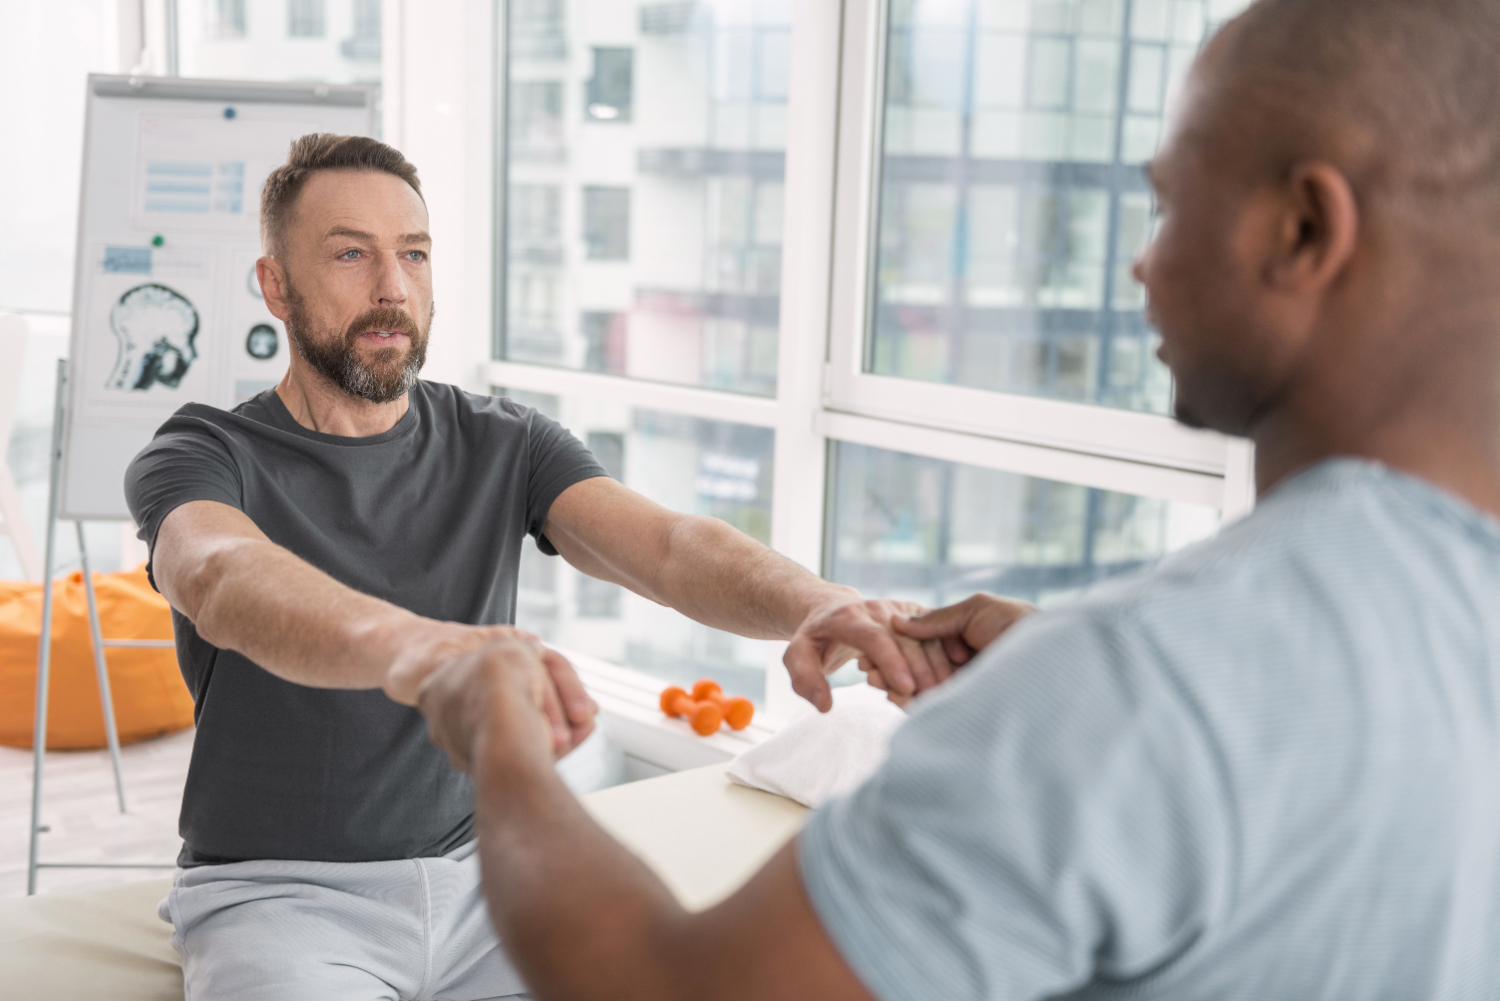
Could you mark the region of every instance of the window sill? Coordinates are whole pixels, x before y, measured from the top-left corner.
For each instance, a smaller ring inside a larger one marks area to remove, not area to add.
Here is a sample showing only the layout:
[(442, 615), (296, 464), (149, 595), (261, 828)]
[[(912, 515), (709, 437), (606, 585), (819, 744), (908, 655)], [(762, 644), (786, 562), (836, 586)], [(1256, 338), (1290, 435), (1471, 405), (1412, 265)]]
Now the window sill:
[(776, 728), (764, 722), (759, 711), (755, 722), (741, 732), (725, 729), (706, 737), (697, 735), (685, 721), (664, 716), (658, 705), (663, 682), (648, 675), (577, 652), (559, 649), (573, 663), (590, 694), (599, 705), (602, 724), (627, 755), (666, 771), (677, 771), (726, 762), (771, 736)]

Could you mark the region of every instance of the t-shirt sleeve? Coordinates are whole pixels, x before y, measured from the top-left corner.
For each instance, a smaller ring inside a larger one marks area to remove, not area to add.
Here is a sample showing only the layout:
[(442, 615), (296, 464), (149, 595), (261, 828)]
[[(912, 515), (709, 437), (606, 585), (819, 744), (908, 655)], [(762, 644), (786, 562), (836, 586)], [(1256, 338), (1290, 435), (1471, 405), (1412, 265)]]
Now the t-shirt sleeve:
[(527, 532), (535, 538), (539, 550), (548, 555), (558, 555), (556, 549), (543, 533), (551, 505), (567, 488), (582, 480), (609, 475), (585, 445), (566, 428), (538, 412), (532, 411), (530, 415), (529, 440), (529, 478), (527, 492)]
[(1217, 755), (1177, 688), (1155, 672), (1148, 648), (1124, 626), (1064, 611), (1030, 619), (946, 687), (923, 699), (893, 741), (889, 758), (868, 784), (814, 814), (797, 844), (801, 873), (815, 911), (849, 966), (881, 1001), (1044, 998), (1071, 992), (1095, 978), (1126, 982), (1160, 967), (1189, 947), (1223, 906), (1228, 893), (1231, 814)]
[[(171, 512), (183, 504), (200, 500), (216, 501), (243, 510), (243, 494), (241, 477), (227, 444), (204, 425), (201, 429), (180, 418), (173, 418), (130, 464), (125, 476), (125, 493), (128, 506), (154, 561), (154, 544), (162, 523)], [(147, 563), (148, 575), (155, 587), (152, 562)]]

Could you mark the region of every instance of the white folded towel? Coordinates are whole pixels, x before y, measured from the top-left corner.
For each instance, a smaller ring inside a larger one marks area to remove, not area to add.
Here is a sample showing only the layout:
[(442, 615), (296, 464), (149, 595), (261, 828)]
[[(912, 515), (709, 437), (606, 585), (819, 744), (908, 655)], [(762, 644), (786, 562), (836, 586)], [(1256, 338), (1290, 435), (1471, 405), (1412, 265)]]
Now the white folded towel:
[(872, 774), (885, 759), (891, 735), (906, 718), (905, 712), (888, 701), (884, 693), (866, 684), (834, 688), (834, 706), (826, 715), (810, 708), (760, 744), (736, 757), (727, 768), (727, 776), (738, 784), (775, 793), (814, 808), (833, 797), (853, 790)]

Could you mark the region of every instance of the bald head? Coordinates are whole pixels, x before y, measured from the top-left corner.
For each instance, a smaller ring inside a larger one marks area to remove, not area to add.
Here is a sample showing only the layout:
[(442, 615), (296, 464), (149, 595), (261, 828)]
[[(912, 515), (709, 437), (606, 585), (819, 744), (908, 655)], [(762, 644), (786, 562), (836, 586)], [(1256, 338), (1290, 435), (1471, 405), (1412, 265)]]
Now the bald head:
[(1217, 91), (1213, 103), (1223, 116), (1213, 128), (1233, 149), (1235, 163), (1265, 177), (1280, 176), (1292, 163), (1322, 158), (1340, 167), (1363, 198), (1393, 199), (1427, 211), (1470, 218), (1477, 202), (1486, 203), (1486, 215), (1500, 207), (1500, 5), (1496, 0), (1259, 0), (1214, 39), (1199, 70)]
[(1255, 438), (1261, 488), (1324, 456), (1361, 454), (1450, 485), (1500, 513), (1500, 117), (1500, 0), (1259, 0), (1213, 39), (1194, 66), (1150, 172), (1161, 216), (1156, 236), (1136, 264), (1175, 384), (1175, 413), (1186, 423)]

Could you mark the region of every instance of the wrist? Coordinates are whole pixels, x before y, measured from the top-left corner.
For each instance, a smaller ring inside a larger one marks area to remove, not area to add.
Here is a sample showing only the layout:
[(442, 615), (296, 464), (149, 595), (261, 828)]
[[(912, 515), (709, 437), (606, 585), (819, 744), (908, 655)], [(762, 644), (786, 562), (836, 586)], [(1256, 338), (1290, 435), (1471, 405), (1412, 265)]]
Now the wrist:
[(814, 577), (801, 586), (789, 590), (786, 618), (782, 621), (782, 639), (790, 638), (820, 614), (834, 608), (862, 601), (862, 595), (852, 587), (830, 583), (819, 578)]
[(803, 596), (802, 607), (803, 619), (825, 609), (863, 602), (864, 596), (856, 589), (846, 585), (835, 584), (820, 580)]
[(538, 776), (555, 773), (555, 764), (550, 751), (550, 739), (545, 725), (535, 733), (537, 719), (508, 719), (504, 710), (492, 707), (482, 717), (475, 729), (470, 751), (471, 769), (478, 798), (508, 797)]

